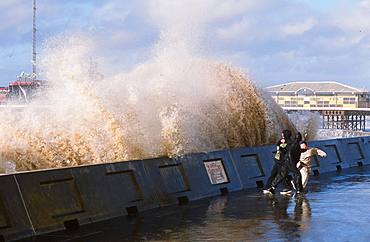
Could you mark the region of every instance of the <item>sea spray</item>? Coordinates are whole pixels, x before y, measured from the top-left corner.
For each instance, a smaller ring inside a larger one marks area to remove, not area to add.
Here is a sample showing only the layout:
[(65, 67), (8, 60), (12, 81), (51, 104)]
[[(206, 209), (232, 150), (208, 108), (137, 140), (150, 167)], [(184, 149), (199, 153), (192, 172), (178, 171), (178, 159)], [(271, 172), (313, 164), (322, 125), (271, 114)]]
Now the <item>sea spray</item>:
[(288, 116), (299, 132), (301, 132), (303, 137), (303, 140), (308, 141), (317, 140), (318, 138), (318, 132), (320, 125), (322, 122), (322, 118), (320, 114), (316, 112), (304, 111), (298, 111), (300, 112), (296, 112), (288, 114)]
[[(128, 73), (119, 74), (112, 80), (92, 80), (89, 76), (89, 57), (83, 52), (74, 52), (73, 56), (61, 54), (69, 51), (69, 46), (64, 40), (62, 46), (54, 45), (47, 53), (53, 57), (46, 56), (42, 65), (47, 70), (44, 74), (51, 82), (47, 101), (36, 100), (38, 104), (45, 102), (49, 106), (42, 108), (30, 106), (19, 110), (9, 110), (1, 115), (1, 160), (15, 163), (17, 171), (131, 160), (163, 156), (172, 157), (189, 153), (274, 144), (283, 129), (295, 129), (280, 107), (237, 68), (219, 63), (196, 59), (189, 61), (170, 60), (145, 63)], [(83, 45), (74, 49), (79, 50), (87, 47), (80, 34), (76, 40), (73, 35), (68, 38), (71, 45)], [(57, 68), (64, 59), (63, 68)]]
[(186, 1), (191, 8), (185, 8), (177, 1), (153, 1), (153, 8), (149, 8), (161, 29), (160, 39), (153, 47), (152, 58), (129, 71), (125, 66), (111, 65), (103, 50), (110, 45), (92, 35), (81, 32), (65, 33), (47, 39), (39, 59), (39, 67), (42, 77), (48, 81), (49, 88), (43, 92), (44, 97), (29, 103), (27, 107), (2, 111), (0, 118), (0, 160), (3, 168), (7, 164), (16, 164), (16, 169), (8, 169), (20, 171), (142, 159), (165, 156), (173, 157), (189, 153), (276, 144), (283, 129), (295, 130), (294, 126), (279, 106), (247, 76), (244, 71), (230, 64), (225, 64), (202, 57), (208, 43), (202, 43), (202, 34), (206, 28), (209, 6), (198, 1)]

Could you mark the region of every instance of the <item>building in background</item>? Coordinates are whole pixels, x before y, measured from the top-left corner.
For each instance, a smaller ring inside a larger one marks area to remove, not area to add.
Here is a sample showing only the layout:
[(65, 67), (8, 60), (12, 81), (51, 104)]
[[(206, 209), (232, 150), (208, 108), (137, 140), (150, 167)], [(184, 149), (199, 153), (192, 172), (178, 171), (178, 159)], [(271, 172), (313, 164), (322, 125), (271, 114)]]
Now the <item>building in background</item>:
[(360, 88), (358, 88), (331, 81), (321, 82), (293, 82), (269, 87), (265, 88), (280, 106), (285, 107), (311, 107), (322, 108), (329, 107), (352, 108), (370, 108), (370, 91)]

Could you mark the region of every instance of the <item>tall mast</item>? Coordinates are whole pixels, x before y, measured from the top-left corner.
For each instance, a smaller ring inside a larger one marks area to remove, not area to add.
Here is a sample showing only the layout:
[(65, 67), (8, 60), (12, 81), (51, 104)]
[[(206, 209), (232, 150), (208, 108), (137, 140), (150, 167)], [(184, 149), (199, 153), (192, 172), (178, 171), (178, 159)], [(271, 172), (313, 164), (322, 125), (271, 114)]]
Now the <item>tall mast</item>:
[(33, 46), (32, 55), (32, 78), (35, 79), (36, 75), (36, 0), (34, 0), (33, 3), (33, 20), (32, 37), (32, 48)]

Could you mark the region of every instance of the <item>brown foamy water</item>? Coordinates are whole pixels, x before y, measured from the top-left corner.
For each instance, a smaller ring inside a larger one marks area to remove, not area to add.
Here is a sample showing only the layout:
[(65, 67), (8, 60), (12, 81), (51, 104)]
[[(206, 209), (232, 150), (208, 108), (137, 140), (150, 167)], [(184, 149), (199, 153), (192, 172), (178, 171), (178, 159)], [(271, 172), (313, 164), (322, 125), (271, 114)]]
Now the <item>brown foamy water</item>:
[[(207, 23), (213, 20), (205, 19), (209, 8), (204, 4), (199, 4), (199, 9), (179, 7), (177, 2), (171, 3), (166, 1), (163, 8), (156, 5), (149, 9), (161, 29), (160, 40), (153, 47), (153, 58), (137, 66), (132, 71), (123, 71), (124, 67), (114, 70), (104, 58), (105, 53), (100, 53), (103, 40), (98, 41), (90, 35), (83, 33), (60, 34), (46, 40), (38, 64), (43, 79), (50, 81), (50, 88), (46, 91), (48, 98), (35, 100), (25, 108), (1, 110), (0, 121), (0, 172), (20, 171), (142, 159), (165, 156), (173, 157), (189, 153), (257, 146), (275, 144), (283, 129), (296, 129), (278, 105), (265, 93), (239, 68), (200, 57), (201, 36)], [(191, 18), (181, 16), (188, 16), (185, 11), (191, 11)], [(37, 104), (44, 107), (32, 107)]]
[(238, 69), (218, 63), (195, 60), (194, 61), (173, 63), (173, 67), (160, 63), (151, 63), (140, 67), (129, 74), (119, 76), (107, 87), (105, 82), (92, 82), (88, 80), (67, 79), (68, 84), (57, 86), (51, 90), (51, 107), (39, 108), (29, 107), (17, 110), (3, 110), (0, 119), (0, 127), (1, 161), (16, 163), (16, 171), (130, 160), (166, 156), (173, 157), (182, 154), (274, 144), (283, 129), (295, 129), (287, 117), (269, 96), (264, 93)]

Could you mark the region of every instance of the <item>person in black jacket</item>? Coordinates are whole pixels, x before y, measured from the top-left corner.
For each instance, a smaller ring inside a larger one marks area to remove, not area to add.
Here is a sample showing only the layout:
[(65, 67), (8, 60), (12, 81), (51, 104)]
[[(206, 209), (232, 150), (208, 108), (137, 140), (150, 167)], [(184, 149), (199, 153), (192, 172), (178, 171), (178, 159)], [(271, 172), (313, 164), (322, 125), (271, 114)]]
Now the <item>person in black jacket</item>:
[[(270, 188), (272, 184), (273, 181), (276, 177), (281, 171), (282, 166), (284, 162), (284, 158), (286, 153), (286, 149), (288, 144), (291, 143), (291, 138), (292, 132), (289, 130), (283, 130), (282, 135), (281, 133), (282, 138), (276, 143), (277, 152), (274, 158), (275, 163), (272, 170), (269, 178), (268, 178), (265, 188)], [(285, 194), (289, 193), (293, 190), (290, 184), (287, 179), (283, 179), (281, 183), (283, 184), (284, 188), (284, 190), (280, 193)], [(264, 189), (263, 192), (266, 193), (271, 193), (268, 189)]]
[(298, 132), (296, 135), (294, 140), (289, 144), (288, 145), (286, 149), (286, 153), (284, 157), (284, 162), (281, 168), (281, 169), (280, 173), (278, 173), (272, 183), (270, 188), (268, 189), (267, 190), (274, 194), (276, 188), (279, 183), (285, 180), (288, 176), (291, 171), (294, 175), (294, 184), (297, 191), (297, 194), (301, 194), (303, 191), (301, 174), (299, 170), (296, 166), (299, 161), (301, 152), (300, 145), (300, 141), (302, 141), (302, 137), (301, 133)]

